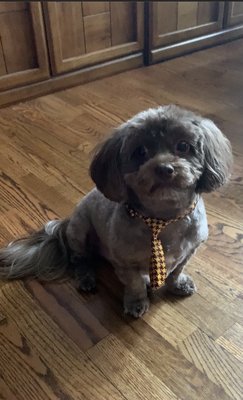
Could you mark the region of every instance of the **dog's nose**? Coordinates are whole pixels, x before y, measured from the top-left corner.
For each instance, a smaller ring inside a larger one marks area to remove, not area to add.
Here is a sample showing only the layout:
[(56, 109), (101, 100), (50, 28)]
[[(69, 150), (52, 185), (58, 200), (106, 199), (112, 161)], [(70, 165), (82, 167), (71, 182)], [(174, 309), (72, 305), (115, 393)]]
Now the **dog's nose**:
[(155, 172), (160, 176), (165, 176), (163, 177), (167, 176), (168, 177), (173, 175), (174, 171), (174, 169), (172, 165), (170, 164), (160, 164), (155, 167)]

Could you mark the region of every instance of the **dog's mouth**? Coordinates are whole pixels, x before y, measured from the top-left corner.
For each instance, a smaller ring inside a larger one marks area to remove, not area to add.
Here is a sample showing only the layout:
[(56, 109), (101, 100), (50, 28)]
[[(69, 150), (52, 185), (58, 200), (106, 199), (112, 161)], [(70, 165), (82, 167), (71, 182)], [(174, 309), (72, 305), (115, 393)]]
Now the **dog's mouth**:
[(157, 183), (153, 184), (149, 191), (150, 194), (152, 194), (157, 191), (160, 190), (165, 190), (173, 187), (174, 185), (171, 184), (171, 182), (155, 182)]
[(153, 195), (156, 192), (166, 192), (166, 190), (172, 190), (170, 189), (179, 190), (184, 190), (186, 189), (193, 184), (193, 181), (188, 179), (182, 179), (182, 178), (178, 176), (173, 179), (172, 179), (157, 181), (153, 183), (149, 190), (149, 194)]

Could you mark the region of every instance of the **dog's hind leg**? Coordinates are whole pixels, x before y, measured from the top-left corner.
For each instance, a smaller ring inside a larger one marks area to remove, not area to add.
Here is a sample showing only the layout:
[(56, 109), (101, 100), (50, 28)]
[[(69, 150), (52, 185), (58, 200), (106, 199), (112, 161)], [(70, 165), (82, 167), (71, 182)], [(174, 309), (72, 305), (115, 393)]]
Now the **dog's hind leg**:
[(73, 268), (74, 272), (74, 277), (77, 282), (78, 288), (78, 290), (92, 293), (96, 291), (96, 278), (95, 263), (93, 259), (89, 257), (81, 256), (81, 255), (77, 253), (73, 253), (71, 256), (71, 267)]
[(69, 247), (69, 257), (70, 269), (72, 274), (77, 282), (78, 289), (87, 292), (92, 292), (96, 289), (95, 269), (95, 265), (90, 248), (90, 240), (92, 228), (88, 217), (79, 212), (75, 212), (70, 219), (67, 229), (67, 239)]

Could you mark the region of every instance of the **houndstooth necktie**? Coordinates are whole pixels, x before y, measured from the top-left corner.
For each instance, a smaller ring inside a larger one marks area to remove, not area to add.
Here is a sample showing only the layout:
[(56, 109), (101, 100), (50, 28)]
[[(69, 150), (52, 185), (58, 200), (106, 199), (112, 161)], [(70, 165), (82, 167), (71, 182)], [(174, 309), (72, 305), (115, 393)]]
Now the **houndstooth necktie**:
[(162, 229), (173, 222), (180, 220), (184, 218), (188, 215), (195, 209), (197, 203), (197, 199), (185, 214), (174, 219), (166, 221), (154, 218), (146, 217), (134, 210), (128, 206), (127, 207), (128, 212), (131, 217), (136, 217), (141, 219), (148, 225), (151, 230), (151, 253), (149, 273), (150, 277), (150, 282), (151, 288), (155, 290), (162, 286), (165, 282), (167, 272), (164, 251), (162, 243), (158, 237)]

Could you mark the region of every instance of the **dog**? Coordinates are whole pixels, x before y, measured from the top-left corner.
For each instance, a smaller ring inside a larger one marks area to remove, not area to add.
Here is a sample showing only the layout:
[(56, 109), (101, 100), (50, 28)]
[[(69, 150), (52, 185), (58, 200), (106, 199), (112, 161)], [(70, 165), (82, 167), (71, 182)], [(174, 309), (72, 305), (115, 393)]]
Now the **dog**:
[[(80, 288), (85, 291), (93, 291), (96, 285), (95, 270), (95, 262), (97, 255), (105, 258), (113, 265), (117, 276), (124, 286), (124, 312), (136, 318), (141, 316), (149, 309), (148, 286), (150, 281), (149, 268), (151, 257), (151, 229), (143, 220), (147, 217), (165, 222), (165, 226), (157, 236), (163, 248), (166, 265), (166, 275), (165, 284), (168, 290), (174, 294), (185, 296), (193, 294), (197, 290), (192, 278), (184, 272), (185, 265), (196, 250), (208, 237), (208, 226), (202, 193), (214, 191), (228, 181), (232, 166), (232, 152), (230, 142), (211, 120), (174, 105), (167, 105), (141, 112), (117, 128), (95, 151), (90, 167), (90, 175), (97, 186), (82, 199), (70, 217), (64, 220), (49, 221), (41, 230), (25, 238), (19, 239), (0, 251), (0, 279), (13, 279), (31, 276), (44, 280), (58, 279), (68, 273), (73, 274), (78, 279)], [(133, 216), (128, 210), (133, 210)]]

